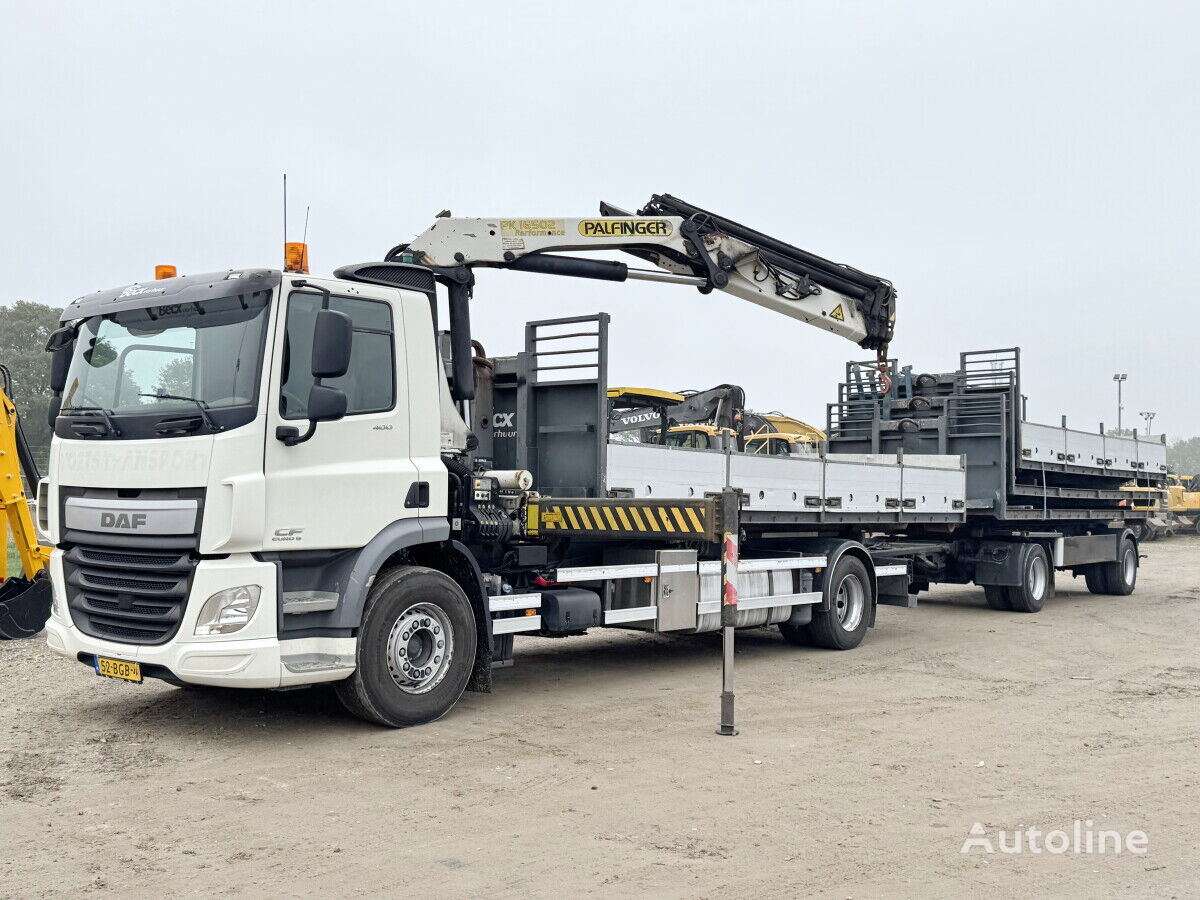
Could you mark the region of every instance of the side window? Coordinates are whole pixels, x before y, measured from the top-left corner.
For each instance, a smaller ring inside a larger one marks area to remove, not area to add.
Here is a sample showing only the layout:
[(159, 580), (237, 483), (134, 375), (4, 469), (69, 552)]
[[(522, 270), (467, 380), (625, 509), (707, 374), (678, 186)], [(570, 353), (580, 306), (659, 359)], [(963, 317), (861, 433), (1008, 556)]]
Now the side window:
[[(322, 380), (324, 384), (342, 390), (347, 396), (347, 415), (386, 411), (394, 407), (395, 395), (395, 358), (391, 307), (387, 303), (359, 298), (332, 296), (329, 308), (350, 315), (353, 326), (353, 338), (349, 370), (343, 377)], [(316, 316), (322, 305), (321, 295), (294, 291), (289, 298), (284, 352), (282, 388), (279, 402), (281, 416), (286, 419), (303, 419), (307, 417), (307, 398), (314, 381), (311, 372), (311, 352)]]

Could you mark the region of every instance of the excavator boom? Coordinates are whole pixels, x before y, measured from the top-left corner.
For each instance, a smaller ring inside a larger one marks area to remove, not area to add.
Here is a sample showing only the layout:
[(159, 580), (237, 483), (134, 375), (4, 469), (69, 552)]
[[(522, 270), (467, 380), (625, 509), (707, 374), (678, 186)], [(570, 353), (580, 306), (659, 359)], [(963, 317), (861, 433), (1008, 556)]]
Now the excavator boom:
[[(31, 637), (42, 630), (50, 614), (51, 594), (50, 583), (44, 571), (51, 551), (39, 543), (22, 482), (23, 473), (33, 490), (37, 486), (38, 474), (20, 425), (16, 408), (11, 399), (11, 378), (7, 369), (0, 365), (0, 494), (0, 511), (17, 550), (22, 569), (21, 574), (5, 577), (0, 587), (0, 639), (17, 639)], [(8, 575), (5, 561), (0, 559), (0, 576)]]

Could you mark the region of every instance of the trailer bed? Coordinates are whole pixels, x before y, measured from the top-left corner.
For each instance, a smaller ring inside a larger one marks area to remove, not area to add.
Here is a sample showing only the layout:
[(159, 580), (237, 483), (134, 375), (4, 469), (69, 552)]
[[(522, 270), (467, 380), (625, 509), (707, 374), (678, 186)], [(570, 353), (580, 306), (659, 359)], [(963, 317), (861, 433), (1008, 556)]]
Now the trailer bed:
[(821, 522), (860, 521), (862, 516), (882, 517), (884, 521), (903, 521), (906, 515), (920, 521), (963, 522), (966, 514), (965, 466), (961, 457), (928, 455), (910, 457), (876, 454), (860, 454), (775, 456), (669, 447), (652, 444), (611, 443), (607, 450), (606, 486), (610, 494), (638, 499), (689, 499), (718, 493), (728, 484), (743, 493), (743, 513), (796, 513)]

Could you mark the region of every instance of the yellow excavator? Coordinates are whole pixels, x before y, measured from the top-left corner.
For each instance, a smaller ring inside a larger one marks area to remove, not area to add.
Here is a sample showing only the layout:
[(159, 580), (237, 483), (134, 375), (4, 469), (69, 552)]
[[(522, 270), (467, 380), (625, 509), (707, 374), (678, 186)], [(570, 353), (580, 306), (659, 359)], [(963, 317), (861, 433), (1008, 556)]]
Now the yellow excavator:
[(32, 490), (36, 490), (40, 476), (24, 435), (12, 397), (12, 379), (7, 367), (0, 366), (0, 508), (4, 515), (5, 527), (20, 559), (21, 574), (8, 575), (7, 554), (0, 558), (0, 577), (4, 578), (0, 590), (0, 639), (19, 639), (32, 637), (42, 630), (49, 616), (52, 597), (50, 583), (45, 570), (51, 551), (38, 541), (22, 476)]
[(826, 434), (820, 429), (778, 412), (758, 413), (745, 409), (745, 396), (742, 387), (724, 384), (707, 390), (678, 393), (649, 388), (618, 387), (609, 389), (610, 411), (610, 440), (625, 442), (646, 442), (693, 449), (723, 450), (728, 436), (739, 452), (763, 454), (786, 454), (815, 451), (819, 443), (827, 440)]
[(1200, 474), (1190, 477), (1173, 474), (1167, 474), (1167, 507), (1173, 520), (1179, 525), (1180, 530), (1191, 529), (1200, 535)]

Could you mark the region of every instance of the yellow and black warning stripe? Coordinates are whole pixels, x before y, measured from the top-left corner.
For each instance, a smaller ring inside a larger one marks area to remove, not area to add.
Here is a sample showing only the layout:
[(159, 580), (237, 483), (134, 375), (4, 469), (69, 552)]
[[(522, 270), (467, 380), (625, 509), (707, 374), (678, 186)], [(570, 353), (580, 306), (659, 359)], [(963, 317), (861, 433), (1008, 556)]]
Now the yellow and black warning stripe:
[(653, 502), (646, 500), (616, 499), (588, 499), (556, 500), (551, 497), (527, 504), (526, 530), (529, 535), (564, 536), (588, 536), (598, 538), (685, 539), (715, 540), (718, 532), (715, 501), (710, 500)]

